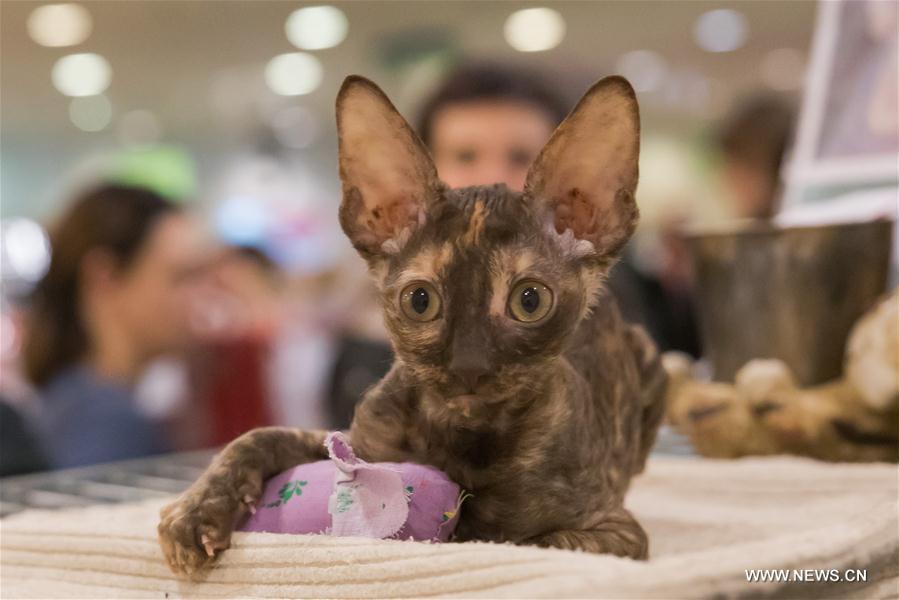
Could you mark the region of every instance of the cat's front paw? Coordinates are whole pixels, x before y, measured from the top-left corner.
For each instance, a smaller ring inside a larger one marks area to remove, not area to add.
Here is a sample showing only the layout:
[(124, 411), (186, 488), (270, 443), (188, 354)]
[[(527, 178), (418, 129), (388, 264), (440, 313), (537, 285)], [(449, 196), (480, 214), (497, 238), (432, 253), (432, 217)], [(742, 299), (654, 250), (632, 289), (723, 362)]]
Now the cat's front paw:
[(640, 560), (648, 560), (649, 542), (645, 531), (629, 512), (620, 508), (605, 514), (583, 529), (560, 530), (548, 532), (526, 541), (525, 543), (545, 547), (551, 547), (568, 550), (577, 550), (593, 553), (608, 554)]
[(640, 560), (646, 560), (648, 556), (648, 541), (644, 535), (635, 534), (631, 531), (609, 532), (585, 531), (575, 530), (577, 531), (558, 531), (545, 534), (528, 542), (538, 546), (603, 554), (608, 554)]
[(262, 477), (255, 473), (249, 473), (241, 482), (229, 481), (229, 477), (214, 477), (198, 482), (173, 502), (160, 511), (160, 522), (157, 529), (161, 548), (167, 563), (174, 573), (191, 576), (212, 564), (219, 553), (230, 546), (231, 535), (238, 519), (248, 511), (253, 512), (262, 492)]

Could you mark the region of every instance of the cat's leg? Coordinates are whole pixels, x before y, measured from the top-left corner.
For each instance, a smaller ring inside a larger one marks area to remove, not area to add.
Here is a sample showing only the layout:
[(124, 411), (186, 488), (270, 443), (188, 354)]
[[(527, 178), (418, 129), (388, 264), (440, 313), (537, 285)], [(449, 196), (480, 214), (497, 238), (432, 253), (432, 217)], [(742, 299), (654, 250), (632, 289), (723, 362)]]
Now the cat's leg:
[(626, 509), (620, 508), (613, 511), (604, 513), (583, 529), (555, 531), (527, 540), (527, 544), (571, 550), (580, 550), (593, 553), (604, 553), (641, 560), (648, 559), (648, 538), (642, 527)]
[(219, 453), (204, 474), (176, 500), (162, 509), (158, 532), (161, 547), (168, 565), (177, 573), (191, 574), (208, 565), (215, 559), (216, 551), (228, 548), (232, 531), (238, 518), (247, 512), (255, 510), (255, 503), (261, 498), (263, 482), (268, 478), (298, 464), (328, 458), (324, 445), (325, 431), (308, 432), (290, 428), (268, 427), (253, 430), (234, 440)]
[(628, 325), (626, 338), (636, 357), (641, 379), (640, 397), (642, 406), (639, 453), (635, 474), (643, 471), (647, 457), (656, 440), (657, 433), (666, 409), (666, 395), (668, 387), (668, 376), (662, 364), (661, 357), (657, 347), (644, 328), (638, 325)]

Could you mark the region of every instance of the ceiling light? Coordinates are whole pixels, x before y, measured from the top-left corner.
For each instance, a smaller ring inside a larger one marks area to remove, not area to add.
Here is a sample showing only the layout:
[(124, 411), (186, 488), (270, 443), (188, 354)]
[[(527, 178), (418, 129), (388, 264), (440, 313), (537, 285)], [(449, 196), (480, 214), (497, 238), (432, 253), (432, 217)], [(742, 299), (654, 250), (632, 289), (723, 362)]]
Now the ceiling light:
[(716, 9), (703, 14), (697, 19), (693, 32), (696, 43), (703, 49), (709, 52), (727, 52), (735, 50), (744, 45), (748, 36), (748, 25), (746, 19), (742, 13), (729, 9)]
[(300, 8), (289, 15), (285, 24), (285, 29), (288, 40), (296, 47), (306, 50), (316, 50), (334, 47), (341, 43), (346, 37), (348, 29), (348, 20), (342, 11), (335, 7), (326, 5)]
[(53, 84), (57, 90), (66, 95), (77, 97), (98, 95), (107, 89), (111, 81), (111, 68), (106, 59), (95, 53), (80, 53), (65, 56), (56, 61), (52, 69), (51, 76)]
[(321, 63), (311, 54), (297, 52), (278, 55), (271, 59), (265, 68), (265, 80), (270, 89), (277, 94), (287, 96), (292, 96), (308, 94), (317, 89), (323, 78), (323, 69)]
[(664, 60), (658, 53), (648, 50), (635, 50), (626, 53), (619, 58), (616, 65), (616, 71), (627, 78), (637, 92), (647, 92), (659, 89), (663, 84), (669, 70)]
[(541, 7), (520, 10), (511, 14), (505, 22), (504, 31), (506, 41), (516, 50), (524, 52), (546, 51), (559, 45), (565, 35), (566, 28), (564, 20), (560, 13), (550, 8)]
[(92, 21), (89, 13), (82, 5), (70, 3), (50, 4), (37, 7), (30, 14), (27, 21), (27, 29), (30, 36), (36, 43), (49, 47), (60, 47), (76, 45), (82, 42), (90, 35), (92, 27)]
[(35, 221), (25, 218), (14, 218), (4, 221), (2, 228), (3, 250), (11, 271), (16, 276), (28, 282), (34, 282), (42, 277), (49, 265), (50, 259), (50, 246), (48, 238), (43, 228)]

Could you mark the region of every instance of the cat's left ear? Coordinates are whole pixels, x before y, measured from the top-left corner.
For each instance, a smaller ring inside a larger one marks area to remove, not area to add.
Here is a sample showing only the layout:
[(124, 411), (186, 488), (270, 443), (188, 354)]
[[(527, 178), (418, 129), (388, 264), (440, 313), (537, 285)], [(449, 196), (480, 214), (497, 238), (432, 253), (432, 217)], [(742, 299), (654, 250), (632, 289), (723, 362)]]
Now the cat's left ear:
[(569, 228), (577, 239), (591, 242), (598, 258), (611, 258), (617, 255), (635, 230), (639, 215), (634, 197), (638, 178), (639, 135), (640, 131), (638, 106), (633, 89), (623, 77), (612, 76), (602, 79), (587, 92), (571, 113), (556, 130), (530, 169), (525, 186), (525, 197), (535, 205), (542, 218), (561, 235)]
[(340, 175), (343, 186), (343, 198), (339, 215), (342, 228), (363, 257), (370, 261), (384, 254), (384, 243), (418, 226), (423, 220), (425, 206), (439, 191), (441, 185), (432, 161), (424, 145), (378, 86), (361, 76), (346, 77), (337, 98), (336, 109), (338, 134)]

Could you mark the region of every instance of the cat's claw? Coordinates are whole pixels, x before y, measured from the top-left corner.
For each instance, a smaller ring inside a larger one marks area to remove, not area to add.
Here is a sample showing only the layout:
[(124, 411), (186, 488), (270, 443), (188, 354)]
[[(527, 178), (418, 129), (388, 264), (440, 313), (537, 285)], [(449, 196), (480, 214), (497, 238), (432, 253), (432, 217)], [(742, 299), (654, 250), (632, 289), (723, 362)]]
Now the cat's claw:
[(215, 546), (211, 540), (208, 535), (202, 535), (201, 540), (202, 544), (205, 550), (207, 555), (212, 559), (215, 555)]

